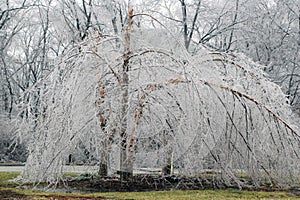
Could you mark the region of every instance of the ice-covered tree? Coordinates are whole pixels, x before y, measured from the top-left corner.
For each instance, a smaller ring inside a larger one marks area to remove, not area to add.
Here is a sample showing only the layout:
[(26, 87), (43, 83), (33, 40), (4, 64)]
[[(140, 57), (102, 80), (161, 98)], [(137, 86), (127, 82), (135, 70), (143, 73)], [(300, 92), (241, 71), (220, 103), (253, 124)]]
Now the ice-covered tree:
[[(28, 103), (21, 106), (19, 121), (20, 131), (29, 138), (29, 155), (22, 178), (34, 182), (47, 181), (54, 182), (62, 178), (64, 162), (80, 142), (89, 148), (90, 156), (99, 160), (99, 174), (103, 176), (119, 170), (122, 179), (129, 179), (133, 174), (133, 169), (143, 167), (162, 167), (172, 165), (180, 175), (199, 175), (208, 169), (220, 174), (221, 182), (228, 184), (235, 183), (242, 187), (244, 183), (239, 180), (238, 174), (243, 173), (248, 175), (253, 184), (269, 183), (284, 186), (299, 183), (299, 153), (300, 138), (293, 123), (293, 117), (286, 97), (278, 86), (265, 77), (262, 67), (243, 55), (211, 52), (203, 48), (195, 55), (190, 55), (182, 43), (153, 18), (162, 28), (161, 33), (156, 36), (148, 29), (133, 25), (134, 17), (146, 18), (152, 16), (140, 14), (134, 15), (130, 9), (127, 20), (127, 27), (123, 36), (102, 35), (94, 34), (62, 56), (52, 71), (40, 81), (24, 93)], [(36, 91), (40, 91), (38, 109), (40, 113), (37, 117), (32, 107)]]

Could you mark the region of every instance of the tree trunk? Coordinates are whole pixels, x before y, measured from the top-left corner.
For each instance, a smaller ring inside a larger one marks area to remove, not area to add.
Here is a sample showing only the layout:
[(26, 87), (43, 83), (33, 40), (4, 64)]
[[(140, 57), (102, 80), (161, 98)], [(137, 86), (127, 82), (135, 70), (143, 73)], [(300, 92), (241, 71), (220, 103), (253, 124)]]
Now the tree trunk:
[(108, 152), (108, 142), (106, 136), (107, 135), (106, 130), (106, 117), (105, 117), (103, 108), (101, 108), (101, 105), (104, 103), (105, 99), (105, 84), (100, 81), (99, 80), (98, 87), (99, 96), (98, 109), (99, 110), (98, 112), (101, 129), (101, 130), (103, 134), (101, 143), (101, 147), (99, 168), (98, 174), (100, 177), (104, 177), (108, 175), (108, 161), (109, 157)]
[(187, 13), (185, 1), (184, 0), (180, 0), (181, 4), (182, 14), (183, 32), (184, 40), (185, 47), (188, 51), (189, 46), (188, 35), (187, 17)]
[(133, 166), (129, 164), (129, 163), (133, 162), (128, 160), (127, 153), (127, 137), (128, 139), (127, 130), (127, 123), (128, 99), (129, 78), (128, 75), (129, 68), (130, 54), (130, 36), (132, 23), (133, 11), (132, 7), (129, 11), (128, 16), (128, 22), (127, 27), (125, 33), (125, 50), (123, 60), (123, 65), (121, 83), (122, 93), (123, 91), (121, 106), (122, 106), (121, 111), (121, 131), (120, 136), (121, 140), (120, 147), (120, 176), (121, 180), (130, 180), (133, 174)]

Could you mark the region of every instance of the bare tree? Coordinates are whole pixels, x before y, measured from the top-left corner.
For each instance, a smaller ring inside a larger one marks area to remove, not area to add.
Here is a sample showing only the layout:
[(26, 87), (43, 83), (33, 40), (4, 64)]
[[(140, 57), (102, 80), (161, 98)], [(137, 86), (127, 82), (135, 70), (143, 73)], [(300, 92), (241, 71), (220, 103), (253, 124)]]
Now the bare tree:
[(0, 16), (0, 36), (1, 40), (0, 44), (0, 53), (1, 81), (2, 82), (1, 87), (1, 94), (4, 110), (9, 113), (9, 119), (11, 117), (15, 102), (18, 97), (17, 93), (15, 86), (17, 86), (16, 81), (12, 76), (10, 68), (8, 66), (11, 60), (7, 53), (7, 52), (12, 40), (22, 27), (22, 19), (19, 17), (28, 9), (33, 5), (29, 4), (25, 0), (19, 4), (15, 5), (13, 1), (6, 0), (1, 3)]
[(253, 13), (249, 16), (249, 20), (241, 26), (242, 31), (238, 33), (239, 40), (237, 48), (238, 51), (243, 52), (256, 61), (267, 66), (265, 69), (273, 80), (284, 88), (284, 92), (289, 96), (290, 103), (295, 111), (298, 110), (299, 104), (298, 74), (299, 74), (297, 62), (299, 55), (299, 4), (295, 1), (285, 1), (287, 2), (275, 1), (272, 3), (265, 1), (258, 1), (256, 2), (251, 2), (254, 4), (244, 7), (247, 13)]

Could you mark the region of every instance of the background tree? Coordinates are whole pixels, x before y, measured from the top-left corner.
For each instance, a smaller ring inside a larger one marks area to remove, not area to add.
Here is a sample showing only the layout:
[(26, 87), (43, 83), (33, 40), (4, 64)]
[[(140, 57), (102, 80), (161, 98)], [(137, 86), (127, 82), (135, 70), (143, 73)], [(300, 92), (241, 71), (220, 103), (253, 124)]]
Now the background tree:
[(15, 137), (16, 137), (14, 133), (15, 129), (14, 123), (11, 121), (16, 115), (16, 106), (19, 102), (19, 96), (23, 88), (22, 84), (18, 78), (17, 74), (23, 69), (18, 67), (19, 63), (18, 54), (13, 50), (15, 43), (14, 43), (18, 35), (24, 27), (24, 21), (23, 16), (35, 6), (34, 2), (21, 1), (17, 3), (13, 1), (8, 0), (0, 2), (0, 74), (0, 112), (1, 144), (1, 162), (14, 161), (26, 161), (26, 149), (24, 146), (12, 145)]
[(297, 59), (299, 59), (299, 8), (297, 1), (285, 1), (287, 2), (276, 1), (270, 4), (266, 1), (263, 1), (254, 7), (256, 14), (251, 22), (250, 21), (245, 25), (250, 28), (245, 35), (244, 42), (243, 42), (246, 46), (242, 45), (239, 49), (239, 51), (244, 52), (255, 60), (267, 66), (265, 69), (274, 81), (283, 87), (284, 92), (289, 96), (290, 103), (295, 111), (298, 110), (299, 102), (298, 77), (298, 73)]

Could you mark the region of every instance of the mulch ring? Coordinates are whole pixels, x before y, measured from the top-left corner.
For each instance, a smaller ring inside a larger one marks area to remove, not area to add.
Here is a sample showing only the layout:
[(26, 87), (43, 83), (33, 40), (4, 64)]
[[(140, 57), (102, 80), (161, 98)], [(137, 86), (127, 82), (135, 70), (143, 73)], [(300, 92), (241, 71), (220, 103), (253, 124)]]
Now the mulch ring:
[(130, 181), (122, 181), (117, 177), (108, 177), (99, 179), (99, 178), (83, 180), (78, 180), (74, 179), (64, 183), (65, 186), (66, 184), (69, 188), (82, 191), (97, 192), (140, 192), (151, 191), (176, 190), (192, 190), (215, 189), (224, 189), (227, 187), (217, 180), (211, 181), (211, 180), (195, 178), (185, 177), (171, 176), (149, 175), (134, 175)]

